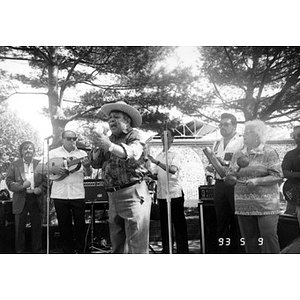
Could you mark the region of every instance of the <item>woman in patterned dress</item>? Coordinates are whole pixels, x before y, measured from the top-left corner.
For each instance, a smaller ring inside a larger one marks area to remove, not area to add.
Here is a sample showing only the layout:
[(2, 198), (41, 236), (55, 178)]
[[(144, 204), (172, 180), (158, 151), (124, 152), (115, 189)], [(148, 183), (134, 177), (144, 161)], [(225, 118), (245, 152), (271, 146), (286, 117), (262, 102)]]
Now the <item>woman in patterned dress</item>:
[[(279, 218), (280, 209), (279, 202), (279, 185), (282, 180), (281, 162), (277, 153), (273, 148), (265, 144), (267, 135), (267, 126), (262, 120), (254, 120), (245, 122), (244, 141), (244, 147), (235, 153), (232, 159), (227, 178), (234, 175), (235, 191), (235, 214), (237, 215), (242, 237), (240, 242), (245, 248), (246, 253), (280, 253), (280, 248), (277, 233), (277, 226)], [(249, 165), (241, 168), (240, 160), (249, 161)]]

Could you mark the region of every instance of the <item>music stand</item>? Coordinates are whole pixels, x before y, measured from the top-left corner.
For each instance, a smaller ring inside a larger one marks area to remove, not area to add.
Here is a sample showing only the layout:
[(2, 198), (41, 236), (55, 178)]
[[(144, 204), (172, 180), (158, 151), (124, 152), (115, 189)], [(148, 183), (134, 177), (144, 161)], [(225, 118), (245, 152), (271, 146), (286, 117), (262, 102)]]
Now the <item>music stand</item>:
[[(97, 247), (99, 244), (94, 241), (95, 237), (94, 239), (95, 220), (95, 214), (94, 205), (96, 201), (97, 200), (93, 199), (91, 201), (90, 218), (91, 230), (90, 243), (88, 248), (91, 254), (92, 253), (101, 253), (105, 254), (110, 252), (110, 251), (102, 249)], [(105, 212), (105, 209), (104, 210)]]

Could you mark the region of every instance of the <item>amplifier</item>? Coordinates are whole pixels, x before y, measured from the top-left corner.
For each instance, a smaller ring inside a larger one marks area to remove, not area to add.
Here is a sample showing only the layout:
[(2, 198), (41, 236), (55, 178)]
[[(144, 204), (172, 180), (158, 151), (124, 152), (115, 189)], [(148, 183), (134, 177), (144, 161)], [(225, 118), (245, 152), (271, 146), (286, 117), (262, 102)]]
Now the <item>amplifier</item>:
[(104, 180), (92, 179), (86, 179), (85, 181), (84, 179), (85, 196), (85, 200), (88, 201), (99, 201), (108, 202), (108, 198), (107, 193), (104, 186), (103, 181)]
[(209, 200), (213, 200), (214, 198), (214, 185), (201, 185), (200, 187), (199, 185), (198, 191), (199, 195), (199, 199), (202, 201)]

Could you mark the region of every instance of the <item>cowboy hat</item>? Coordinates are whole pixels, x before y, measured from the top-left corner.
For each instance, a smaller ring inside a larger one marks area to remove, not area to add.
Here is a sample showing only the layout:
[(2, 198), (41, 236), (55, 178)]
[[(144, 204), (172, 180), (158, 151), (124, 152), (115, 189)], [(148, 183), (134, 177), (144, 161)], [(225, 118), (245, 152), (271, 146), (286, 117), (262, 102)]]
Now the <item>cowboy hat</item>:
[(106, 115), (107, 117), (113, 111), (120, 111), (127, 114), (131, 119), (132, 121), (132, 127), (139, 127), (142, 123), (142, 118), (139, 112), (133, 107), (129, 105), (122, 101), (118, 101), (118, 102), (106, 104), (103, 105), (100, 111)]

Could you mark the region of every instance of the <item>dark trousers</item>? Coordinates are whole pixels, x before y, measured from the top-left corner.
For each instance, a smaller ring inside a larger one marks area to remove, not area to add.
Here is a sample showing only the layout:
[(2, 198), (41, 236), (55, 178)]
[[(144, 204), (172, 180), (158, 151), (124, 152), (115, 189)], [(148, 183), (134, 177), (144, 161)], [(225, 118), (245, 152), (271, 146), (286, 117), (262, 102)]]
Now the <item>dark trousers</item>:
[(245, 244), (246, 253), (264, 253), (269, 254), (273, 253), (278, 254), (280, 251), (280, 247), (277, 233), (277, 229), (279, 217), (279, 214), (273, 215), (249, 216), (238, 216), (238, 219), (240, 226), (244, 244)]
[[(71, 200), (57, 199), (53, 199), (55, 208), (57, 215), (58, 222), (62, 244), (62, 248), (64, 252), (68, 254), (79, 253), (83, 253), (84, 249), (86, 228), (85, 227), (85, 203), (84, 199), (75, 199)], [(73, 220), (74, 222), (74, 236), (73, 233)]]
[(224, 181), (217, 180), (215, 184), (215, 188), (214, 205), (216, 214), (217, 222), (217, 234), (219, 249), (219, 253), (239, 253), (243, 251), (240, 241), (241, 236), (238, 224), (237, 217), (235, 216), (234, 199), (234, 186), (226, 185)]
[[(184, 213), (184, 196), (177, 198), (171, 198), (171, 216), (172, 224), (174, 227), (177, 253), (183, 254), (185, 253), (189, 253), (188, 244), (187, 224)], [(158, 199), (159, 206), (160, 210), (160, 219), (162, 240), (162, 244), (163, 248), (162, 253), (169, 253), (168, 215), (167, 207), (167, 203), (166, 199)], [(173, 229), (172, 231), (172, 237), (173, 235)]]
[(26, 194), (26, 200), (25, 205), (23, 211), (19, 214), (15, 214), (15, 247), (16, 253), (25, 253), (25, 237), (27, 218), (28, 214), (30, 215), (31, 231), (31, 249), (33, 253), (40, 253), (42, 246), (42, 225), (43, 215), (39, 207), (36, 195), (32, 194)]

